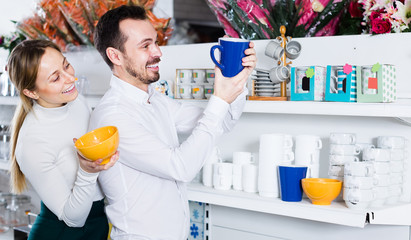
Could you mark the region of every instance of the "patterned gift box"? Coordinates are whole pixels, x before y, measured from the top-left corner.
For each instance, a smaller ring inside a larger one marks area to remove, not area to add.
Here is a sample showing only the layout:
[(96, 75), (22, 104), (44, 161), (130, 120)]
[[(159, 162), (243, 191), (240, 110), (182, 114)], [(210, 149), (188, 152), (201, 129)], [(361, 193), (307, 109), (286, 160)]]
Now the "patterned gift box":
[(327, 73), (325, 95), (325, 101), (344, 102), (357, 102), (357, 67), (347, 64), (343, 65), (345, 66), (339, 65), (335, 66), (327, 65)]
[(358, 102), (393, 102), (397, 99), (396, 92), (396, 66), (389, 64), (380, 64), (378, 63), (371, 66), (357, 66), (359, 83), (357, 88), (357, 92)]
[(319, 66), (312, 66), (308, 67), (291, 67), (291, 81), (290, 100), (295, 101), (323, 101), (325, 96), (326, 69), (325, 67)]

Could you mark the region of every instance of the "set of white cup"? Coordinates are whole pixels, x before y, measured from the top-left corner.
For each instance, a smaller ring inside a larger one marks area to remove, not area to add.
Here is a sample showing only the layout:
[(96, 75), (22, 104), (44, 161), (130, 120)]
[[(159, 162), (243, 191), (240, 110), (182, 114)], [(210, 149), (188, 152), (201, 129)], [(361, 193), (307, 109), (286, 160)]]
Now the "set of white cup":
[(214, 83), (215, 75), (214, 69), (177, 69), (177, 92), (176, 96), (183, 99), (203, 99), (208, 98), (212, 95), (214, 91), (214, 86), (213, 88)]
[(407, 164), (406, 160), (407, 156), (405, 149), (407, 140), (403, 137), (395, 136), (379, 136), (377, 139), (377, 147), (369, 146), (362, 150), (362, 157), (361, 161), (350, 161), (345, 163), (344, 170), (344, 182), (343, 197), (347, 206), (356, 209), (365, 209), (369, 207), (381, 207), (385, 205), (398, 203), (399, 199), (405, 188), (407, 188), (404, 176), (404, 172), (407, 168)]
[(361, 151), (361, 147), (356, 144), (356, 134), (352, 133), (330, 133), (330, 139), (329, 137), (330, 144), (329, 149), (330, 147), (329, 158), (329, 168), (328, 173), (329, 177), (343, 181), (344, 175), (344, 164), (350, 162), (359, 161), (358, 155), (359, 155)]
[(203, 183), (205, 186), (212, 187), (219, 190), (229, 190), (232, 188), (235, 190), (253, 193), (257, 192), (258, 169), (254, 162), (254, 158), (252, 152), (234, 152), (232, 162), (222, 162), (217, 149), (215, 149), (212, 154), (212, 155), (203, 167)]
[(322, 147), (322, 142), (319, 136), (313, 135), (299, 135), (295, 136), (295, 150), (293, 151), (294, 142), (292, 135), (277, 133), (271, 134), (264, 134), (260, 136), (259, 161), (258, 166), (259, 170), (258, 183), (258, 191), (260, 196), (269, 197), (279, 197), (279, 187), (278, 166), (291, 165), (308, 166), (306, 177), (310, 177), (314, 178), (319, 177), (319, 165), (320, 151)]

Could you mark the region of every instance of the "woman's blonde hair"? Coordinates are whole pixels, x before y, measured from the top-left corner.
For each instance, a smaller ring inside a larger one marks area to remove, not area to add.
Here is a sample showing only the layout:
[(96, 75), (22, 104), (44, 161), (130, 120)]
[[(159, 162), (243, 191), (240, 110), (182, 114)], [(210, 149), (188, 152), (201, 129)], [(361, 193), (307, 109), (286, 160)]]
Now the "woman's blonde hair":
[(43, 56), (47, 48), (53, 48), (61, 52), (58, 46), (51, 42), (46, 40), (26, 40), (15, 47), (11, 53), (8, 60), (7, 69), (10, 79), (16, 88), (20, 93), (20, 102), (15, 111), (12, 123), (11, 142), (10, 140), (11, 155), (10, 184), (12, 193), (21, 193), (26, 189), (27, 185), (25, 177), (20, 168), (17, 162), (16, 155), (16, 146), (20, 130), (27, 114), (32, 111), (33, 103), (32, 99), (23, 94), (23, 90), (26, 89), (32, 91), (36, 90), (36, 82), (38, 71), (42, 56)]

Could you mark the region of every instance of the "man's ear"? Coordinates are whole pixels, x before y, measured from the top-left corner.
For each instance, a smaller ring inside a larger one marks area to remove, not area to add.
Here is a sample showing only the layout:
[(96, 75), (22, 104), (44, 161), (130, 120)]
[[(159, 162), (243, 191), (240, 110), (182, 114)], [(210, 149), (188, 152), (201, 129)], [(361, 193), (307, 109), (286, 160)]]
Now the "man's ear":
[(106, 54), (107, 56), (114, 65), (121, 65), (122, 55), (122, 54), (119, 50), (112, 47), (108, 47), (106, 50)]
[(35, 91), (31, 91), (27, 89), (24, 89), (23, 92), (24, 95), (32, 99), (37, 100), (39, 97)]

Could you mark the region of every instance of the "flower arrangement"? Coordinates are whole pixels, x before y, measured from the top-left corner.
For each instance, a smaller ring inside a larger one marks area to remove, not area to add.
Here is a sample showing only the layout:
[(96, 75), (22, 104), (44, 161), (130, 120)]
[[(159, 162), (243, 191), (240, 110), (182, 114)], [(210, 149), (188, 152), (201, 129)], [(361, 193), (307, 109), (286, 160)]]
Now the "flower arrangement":
[(240, 37), (248, 39), (263, 39), (274, 38), (280, 35), (280, 25), (286, 26), (286, 35), (294, 37), (326, 36), (336, 34), (339, 21), (344, 9), (348, 6), (348, 1), (334, 0), (237, 0), (207, 0), (210, 7), (215, 13), (220, 23), (224, 28), (227, 35), (234, 37)]
[(411, 31), (411, 0), (393, 1), (395, 0), (358, 0), (358, 3), (362, 5), (363, 19), (363, 26), (365, 26), (365, 32), (373, 34), (378, 34), (394, 32), (396, 33), (403, 32), (407, 32)]
[[(111, 9), (124, 5), (141, 5), (147, 10), (148, 18), (158, 32), (158, 37), (159, 45), (165, 45), (172, 32), (170, 24), (171, 18), (158, 18), (151, 12), (154, 6), (155, 0), (40, 0), (37, 5), (34, 15), (21, 21), (16, 23), (16, 32), (11, 34), (20, 36), (19, 41), (26, 39), (47, 39), (55, 42), (64, 52), (70, 44), (75, 46), (84, 45), (93, 46), (93, 34), (99, 18), (106, 12)], [(4, 45), (0, 43), (0, 47), (12, 49), (13, 45), (6, 45), (4, 41)], [(6, 40), (12, 38), (7, 36), (2, 38)]]

